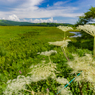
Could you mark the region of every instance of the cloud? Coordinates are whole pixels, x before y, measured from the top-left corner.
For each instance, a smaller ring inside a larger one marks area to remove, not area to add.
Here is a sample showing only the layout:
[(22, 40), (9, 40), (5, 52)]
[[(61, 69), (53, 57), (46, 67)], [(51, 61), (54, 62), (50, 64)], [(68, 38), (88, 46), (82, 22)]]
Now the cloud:
[(1, 20), (5, 20), (18, 21), (25, 22), (38, 23), (57, 23), (58, 21), (57, 20), (53, 20), (53, 17), (52, 17), (49, 19), (33, 19), (35, 20), (31, 19), (26, 20), (28, 19), (20, 19), (16, 16), (18, 15), (12, 14), (14, 15), (9, 15), (8, 18), (3, 18), (5, 17), (1, 18), (0, 17)]
[[(45, 20), (47, 19), (42, 20), (44, 19), (37, 19), (33, 20), (33, 18), (45, 18), (56, 17), (60, 16), (61, 17), (66, 17), (70, 18), (73, 17), (73, 18), (83, 15), (83, 13), (84, 12), (80, 11), (80, 7), (79, 5), (83, 6), (82, 5), (82, 2), (86, 1), (84, 0), (85, 1), (80, 0), (78, 0), (78, 2), (73, 3), (72, 2), (70, 6), (70, 0), (64, 2), (62, 1), (55, 2), (51, 7), (48, 3), (47, 6), (48, 7), (42, 8), (43, 7), (38, 7), (38, 5), (40, 5), (46, 0), (0, 0), (0, 5), (3, 4), (4, 6), (4, 1), (6, 5), (8, 2), (8, 7), (5, 7), (10, 10), (5, 11), (1, 11), (5, 9), (1, 6), (0, 7), (1, 7), (0, 10), (0, 18), (4, 18), (3, 17), (7, 19), (18, 21), (21, 19), (23, 19), (23, 21), (28, 21), (23, 18), (31, 18), (31, 21), (34, 22), (51, 22), (51, 19)], [(72, 6), (72, 4), (75, 5), (73, 4), (77, 5), (78, 3), (78, 6)], [(11, 7), (14, 5), (16, 7)], [(81, 3), (79, 3), (79, 1), (81, 1)], [(84, 7), (86, 6), (85, 4)], [(16, 15), (13, 15), (14, 14)]]
[(59, 2), (54, 3), (54, 6), (59, 6), (67, 3), (68, 2), (70, 1), (63, 1), (65, 2), (61, 1), (57, 1)]
[[(58, 2), (54, 3), (54, 5), (53, 6), (49, 6), (46, 8), (39, 8), (38, 5), (42, 4), (44, 0), (26, 0), (28, 1), (21, 4), (15, 8), (12, 9), (9, 13), (10, 16), (11, 14), (10, 13), (18, 15), (19, 18), (44, 18), (57, 16), (68, 17), (74, 17), (79, 16), (83, 13), (73, 13), (76, 9), (77, 11), (77, 7), (70, 7), (72, 6), (66, 7), (60, 6), (61, 5), (59, 4), (64, 4), (67, 2)], [(9, 15), (6, 15), (7, 11), (6, 13), (5, 11), (4, 15), (5, 13), (4, 17), (7, 16), (6, 17)], [(15, 1), (17, 0), (13, 0)], [(58, 6), (56, 5), (60, 5)]]
[(2, 19), (5, 20), (4, 16)]
[(20, 21), (20, 19), (14, 14), (12, 15), (11, 15), (6, 19), (9, 20), (16, 21)]
[(49, 18), (51, 19), (36, 19), (34, 20), (30, 19), (29, 22), (34, 23), (44, 23), (42, 22), (49, 23), (53, 23), (53, 22), (57, 23), (57, 20), (53, 20), (53, 17)]
[(12, 10), (12, 13), (15, 14), (19, 16), (19, 18), (45, 18), (58, 16), (67, 17), (74, 17), (82, 15), (82, 13), (73, 13), (75, 9), (76, 10), (78, 9), (74, 7), (59, 7), (51, 6), (53, 7), (48, 6), (48, 8), (39, 8), (35, 6), (32, 6), (28, 8), (22, 8), (24, 7), (17, 9), (16, 8), (13, 12)]

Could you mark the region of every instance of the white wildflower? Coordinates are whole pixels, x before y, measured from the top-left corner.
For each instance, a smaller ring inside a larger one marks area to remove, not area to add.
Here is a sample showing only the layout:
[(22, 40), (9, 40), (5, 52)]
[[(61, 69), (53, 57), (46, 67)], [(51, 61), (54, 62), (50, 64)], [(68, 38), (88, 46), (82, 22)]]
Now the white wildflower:
[(93, 36), (95, 36), (95, 26), (93, 25), (79, 25), (77, 28), (77, 29), (82, 30), (89, 34)]
[[(55, 73), (53, 72), (57, 70), (54, 68), (58, 68), (55, 66), (57, 65), (53, 63), (51, 64), (50, 62), (46, 64), (45, 63), (39, 64), (36, 65), (36, 67), (34, 66), (29, 67), (32, 68), (31, 72), (28, 74), (31, 74), (32, 80), (33, 81), (39, 81), (37, 80), (47, 79), (51, 74), (53, 79), (55, 77), (56, 77)], [(34, 80), (33, 79), (34, 77)], [(35, 79), (36, 77), (36, 80)]]
[(57, 80), (56, 81), (61, 84), (69, 84), (69, 81), (68, 80), (64, 78), (59, 77), (55, 79)]
[[(59, 93), (59, 91), (62, 91), (60, 92), (61, 93), (61, 95), (72, 95), (72, 92), (71, 92), (69, 87), (64, 88), (64, 85), (59, 86), (57, 87)], [(64, 89), (63, 88), (64, 88)]]
[(44, 52), (39, 53), (39, 51), (37, 54), (49, 56), (53, 53), (57, 53), (57, 51), (56, 50), (53, 50)]
[(17, 78), (17, 79), (10, 80), (7, 82), (7, 86), (5, 91), (4, 92), (3, 91), (4, 95), (12, 95), (13, 92), (16, 94), (20, 93), (18, 92), (25, 89), (26, 84), (30, 84), (31, 82), (29, 75), (28, 77), (27, 77), (19, 75)]
[(72, 27), (64, 26), (60, 26), (56, 27), (58, 28), (65, 32), (69, 30), (73, 30), (73, 28)]
[(82, 57), (78, 57), (78, 55), (77, 54), (73, 55), (75, 54), (72, 55), (76, 56), (74, 60), (66, 63), (73, 69), (73, 70), (71, 74), (75, 73), (76, 74), (81, 72), (79, 71), (82, 71), (80, 75), (74, 80), (77, 81), (81, 81), (79, 80), (91, 82), (95, 82), (95, 72), (94, 74), (95, 70), (95, 64), (94, 66), (95, 62), (95, 59), (94, 61), (91, 54), (84, 54), (86, 55)]
[(53, 42), (47, 42), (51, 45), (54, 45), (64, 47), (62, 48), (67, 47), (68, 43), (68, 41), (72, 41), (68, 39), (66, 40)]
[(80, 26), (76, 28), (82, 30), (91, 35), (94, 37), (94, 43), (93, 48), (94, 46), (93, 51), (93, 55), (95, 58), (95, 26), (93, 25), (82, 25), (84, 26), (78, 25)]

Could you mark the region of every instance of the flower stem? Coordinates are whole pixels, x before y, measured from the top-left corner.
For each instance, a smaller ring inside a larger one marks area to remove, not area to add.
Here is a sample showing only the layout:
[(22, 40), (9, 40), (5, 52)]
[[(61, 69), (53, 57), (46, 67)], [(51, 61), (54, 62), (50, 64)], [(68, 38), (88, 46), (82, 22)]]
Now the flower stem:
[(50, 55), (49, 57), (48, 55), (49, 59), (50, 63), (51, 63)]
[(26, 80), (25, 80), (27, 85), (28, 85), (31, 90), (32, 90), (31, 86), (28, 84)]
[(67, 56), (65, 52), (66, 51), (61, 48), (67, 60), (70, 61), (70, 60)]
[(56, 94), (51, 85), (48, 80), (47, 80), (49, 84), (55, 95), (56, 95)]
[[(86, 89), (87, 93), (89, 89), (90, 91), (89, 86), (89, 82), (87, 82), (87, 87)], [(88, 92), (87, 94), (89, 94)]]
[(83, 95), (82, 91), (82, 87), (79, 83), (78, 81), (78, 83), (80, 91), (80, 95)]
[(94, 37), (94, 42), (93, 53), (94, 59), (95, 57), (95, 35)]
[(25, 89), (24, 88), (25, 91), (32, 92), (32, 91)]
[(65, 31), (64, 33), (64, 41), (65, 39)]
[(67, 54), (67, 56), (69, 56), (69, 52), (65, 49), (64, 49)]

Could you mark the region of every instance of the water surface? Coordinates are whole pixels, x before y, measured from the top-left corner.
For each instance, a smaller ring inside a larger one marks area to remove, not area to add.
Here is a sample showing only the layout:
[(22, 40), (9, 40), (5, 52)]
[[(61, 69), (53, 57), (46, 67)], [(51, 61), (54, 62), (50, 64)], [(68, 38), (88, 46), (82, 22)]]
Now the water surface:
[(79, 32), (68, 32), (71, 33), (76, 34), (74, 36), (70, 36), (70, 38), (75, 37), (81, 37), (83, 35)]

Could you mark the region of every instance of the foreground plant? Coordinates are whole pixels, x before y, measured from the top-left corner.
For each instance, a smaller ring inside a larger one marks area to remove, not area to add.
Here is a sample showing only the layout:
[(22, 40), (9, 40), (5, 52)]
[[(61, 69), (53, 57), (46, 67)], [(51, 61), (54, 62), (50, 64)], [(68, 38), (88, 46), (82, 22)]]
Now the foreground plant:
[(72, 41), (68, 39), (66, 40), (53, 42), (47, 42), (51, 45), (60, 46), (67, 60), (70, 61), (70, 60), (67, 56), (65, 52), (65, 50), (68, 44), (68, 41)]
[[(95, 92), (95, 85), (94, 87), (95, 83), (95, 61), (92, 56), (91, 54), (85, 54), (85, 56), (81, 57), (80, 57), (76, 54), (71, 54), (74, 56), (74, 60), (73, 60), (69, 62), (66, 63), (70, 66), (68, 67), (70, 67), (74, 70), (69, 74), (74, 74), (81, 73), (79, 77), (78, 77), (73, 81), (77, 81), (80, 89), (81, 89), (81, 93), (82, 93), (81, 84), (82, 81), (82, 86), (83, 88), (83, 83), (86, 82), (91, 83), (92, 84), (93, 82), (93, 88)], [(81, 72), (82, 70), (82, 74)]]
[(60, 95), (73, 95), (72, 92), (71, 92), (69, 87), (68, 87), (64, 89), (61, 89), (66, 85), (62, 85), (57, 87), (58, 91), (61, 91), (60, 93), (62, 94)]
[(94, 59), (95, 57), (95, 26), (93, 25), (79, 25), (77, 28), (77, 29), (82, 30), (94, 37), (94, 42), (93, 51)]
[(7, 86), (4, 92), (3, 91), (4, 95), (13, 95), (14, 92), (16, 95), (21, 94), (21, 92), (19, 91), (24, 90), (29, 92), (33, 92), (26, 89), (26, 83), (28, 86), (31, 82), (31, 78), (28, 76), (29, 77), (22, 76), (24, 75), (20, 75), (16, 78), (18, 79), (9, 80), (7, 83)]
[(73, 28), (72, 27), (64, 26), (58, 26), (57, 28), (61, 29), (64, 33), (64, 40), (65, 38), (65, 32), (69, 30), (73, 30)]
[(3, 91), (4, 95), (12, 95), (14, 92), (16, 95), (21, 94), (22, 89), (24, 91), (25, 91), (33, 93), (33, 92), (32, 88), (31, 91), (26, 89), (26, 85), (27, 85), (31, 88), (29, 85), (29, 84), (33, 82), (37, 82), (41, 80), (46, 80), (49, 76), (53, 79), (57, 78), (56, 77), (55, 73), (56, 71), (55, 67), (56, 69), (57, 67), (56, 66), (57, 64), (52, 63), (51, 65), (51, 62), (50, 62), (46, 64), (45, 65), (45, 61), (43, 61), (42, 65), (41, 63), (39, 64), (30, 66), (30, 68), (31, 72), (27, 74), (31, 75), (29, 76), (27, 76), (27, 77), (19, 75), (17, 78), (17, 79), (10, 80), (7, 82), (7, 86), (5, 91), (4, 92)]
[(56, 76), (54, 72), (55, 71), (57, 70), (54, 68), (57, 68), (55, 63), (50, 64), (52, 63), (50, 62), (46, 64), (45, 63), (34, 65), (33, 65), (30, 67), (31, 71), (31, 72), (27, 74), (29, 74), (33, 75), (31, 76), (32, 80), (36, 82), (42, 80), (43, 78), (43, 80), (47, 79), (51, 74), (51, 78), (56, 78)]
[(57, 95), (59, 93), (61, 93), (61, 95), (72, 95), (72, 94), (69, 87), (65, 88), (66, 89), (61, 89), (67, 84), (69, 84), (69, 81), (68, 80), (64, 78), (59, 77), (55, 79), (60, 85), (61, 83), (61, 85), (57, 87), (58, 91)]
[(49, 61), (51, 62), (50, 55), (54, 53), (58, 53), (57, 52), (56, 50), (49, 50), (51, 51), (40, 52), (42, 53), (38, 52), (37, 54), (44, 55), (49, 57)]

